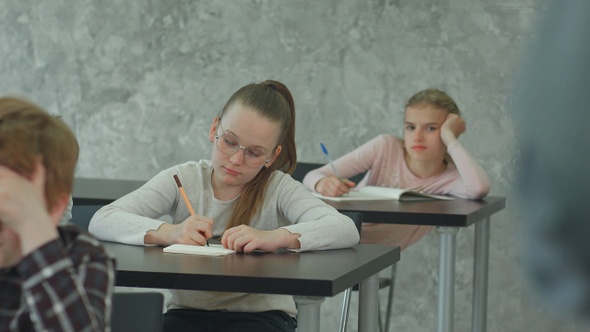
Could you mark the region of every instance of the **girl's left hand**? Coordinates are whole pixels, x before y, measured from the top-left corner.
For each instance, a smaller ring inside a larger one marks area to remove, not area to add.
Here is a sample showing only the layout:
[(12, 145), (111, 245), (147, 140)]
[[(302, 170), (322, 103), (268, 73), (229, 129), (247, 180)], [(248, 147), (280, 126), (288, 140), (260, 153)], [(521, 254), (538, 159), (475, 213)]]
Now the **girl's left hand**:
[(448, 146), (451, 142), (458, 138), (466, 129), (466, 125), (464, 120), (460, 116), (456, 114), (448, 114), (448, 115), (444, 123), (442, 124), (440, 134), (444, 144)]
[(221, 239), (221, 243), (224, 247), (240, 252), (249, 253), (257, 249), (262, 250), (267, 252), (271, 252), (281, 248), (289, 248), (293, 249), (299, 247), (298, 235), (290, 233), (290, 232), (284, 229), (278, 229), (270, 231), (258, 230), (246, 225), (241, 225), (229, 229), (224, 232)]

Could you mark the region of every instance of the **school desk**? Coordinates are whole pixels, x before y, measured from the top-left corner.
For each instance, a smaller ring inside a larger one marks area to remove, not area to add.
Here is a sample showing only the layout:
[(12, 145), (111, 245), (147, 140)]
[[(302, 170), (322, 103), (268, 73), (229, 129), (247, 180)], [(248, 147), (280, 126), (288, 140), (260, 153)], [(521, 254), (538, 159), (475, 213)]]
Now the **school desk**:
[(455, 260), (456, 234), (460, 228), (475, 225), (473, 289), (472, 332), (485, 332), (486, 328), (488, 277), (490, 216), (505, 208), (505, 197), (487, 197), (481, 200), (471, 200), (457, 199), (449, 201), (437, 200), (402, 202), (404, 201), (333, 201), (325, 200), (325, 202), (342, 212), (362, 212), (364, 222), (394, 224), (407, 224), (436, 226), (440, 235), (439, 294), (437, 332), (448, 332), (453, 331)]
[(335, 295), (360, 282), (359, 319), (359, 331), (373, 332), (378, 330), (378, 273), (400, 259), (399, 247), (361, 244), (345, 249), (296, 253), (285, 250), (272, 253), (257, 252), (248, 254), (239, 253), (221, 257), (217, 257), (163, 253), (163, 248), (156, 246), (135, 246), (109, 242), (103, 242), (105, 246), (117, 259), (116, 286), (235, 292), (277, 294), (293, 295), (298, 305), (298, 331), (320, 331), (320, 306), (325, 297)]

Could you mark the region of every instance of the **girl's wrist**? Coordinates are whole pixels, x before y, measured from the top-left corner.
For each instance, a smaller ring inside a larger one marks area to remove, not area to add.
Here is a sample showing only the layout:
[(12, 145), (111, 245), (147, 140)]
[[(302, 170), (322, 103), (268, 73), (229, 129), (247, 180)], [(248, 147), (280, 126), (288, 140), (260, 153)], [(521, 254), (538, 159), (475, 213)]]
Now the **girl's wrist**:
[(323, 181), (328, 177), (323, 177), (319, 179), (314, 186), (314, 191), (320, 193), (320, 191), (318, 187), (322, 181)]
[(301, 244), (299, 240), (300, 236), (300, 234), (294, 233), (292, 233), (288, 230), (284, 228), (281, 228), (277, 230), (282, 234), (282, 239), (283, 237), (282, 243), (284, 244), (284, 248), (289, 249), (297, 249), (301, 248)]
[(166, 228), (171, 226), (173, 226), (165, 223), (163, 223), (159, 228), (155, 230), (148, 230), (144, 236), (144, 244), (167, 245), (170, 241), (166, 241)]
[(447, 147), (452, 143), (457, 140), (456, 136), (450, 131), (446, 131), (446, 132), (441, 133), (441, 138), (443, 142)]

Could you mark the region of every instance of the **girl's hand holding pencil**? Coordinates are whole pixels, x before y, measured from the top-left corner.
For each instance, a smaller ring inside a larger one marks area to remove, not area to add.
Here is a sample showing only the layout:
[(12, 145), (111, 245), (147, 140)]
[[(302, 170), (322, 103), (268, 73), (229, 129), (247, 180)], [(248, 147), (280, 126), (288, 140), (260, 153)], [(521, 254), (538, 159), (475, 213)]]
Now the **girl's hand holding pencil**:
[(176, 243), (181, 244), (203, 245), (208, 245), (208, 239), (212, 237), (212, 230), (213, 220), (204, 216), (196, 215), (192, 215), (179, 224), (169, 225), (172, 226), (167, 229), (168, 237), (168, 243), (172, 244)]
[(325, 196), (336, 197), (344, 195), (348, 193), (350, 189), (356, 186), (356, 183), (347, 179), (341, 179), (335, 176), (327, 176), (318, 181), (314, 189), (319, 193)]
[[(191, 216), (180, 224), (176, 225), (176, 230), (173, 234), (174, 243), (188, 244), (192, 241), (196, 242), (201, 245), (203, 245), (200, 240), (204, 236), (206, 245), (209, 246), (208, 240), (212, 235), (211, 227), (213, 223), (212, 219), (202, 216), (196, 216), (195, 212), (176, 173), (173, 177), (188, 209)], [(194, 234), (196, 230), (198, 234)]]
[(316, 185), (315, 190), (322, 195), (327, 196), (335, 197), (344, 195), (348, 193), (352, 187), (356, 185), (355, 183), (347, 179), (342, 178), (340, 174), (336, 168), (324, 144), (320, 143), (321, 148), (323, 153), (326, 157), (335, 175), (326, 177), (320, 180)]

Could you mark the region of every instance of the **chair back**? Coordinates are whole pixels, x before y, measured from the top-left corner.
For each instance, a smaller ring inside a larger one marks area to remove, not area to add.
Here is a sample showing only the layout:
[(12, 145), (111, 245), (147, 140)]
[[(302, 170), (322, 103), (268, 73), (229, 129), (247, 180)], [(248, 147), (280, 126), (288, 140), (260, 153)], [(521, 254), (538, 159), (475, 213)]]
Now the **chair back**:
[(115, 292), (113, 296), (113, 308), (111, 319), (111, 332), (127, 332), (131, 331), (152, 332), (161, 332), (163, 329), (163, 321), (162, 317), (163, 307), (163, 295), (158, 292)]
[(356, 226), (359, 233), (360, 234), (361, 233), (362, 223), (362, 213), (358, 212), (341, 212), (341, 214), (345, 215), (352, 219)]
[(78, 205), (74, 204), (72, 207), (72, 218), (69, 223), (73, 224), (77, 226), (86, 231), (88, 231), (89, 222), (93, 216), (103, 205)]
[(297, 161), (296, 167), (293, 173), (291, 174), (292, 178), (300, 182), (302, 182), (306, 174), (311, 171), (315, 169), (319, 168), (323, 166), (323, 164), (316, 163), (298, 162)]
[[(311, 171), (324, 166), (324, 164), (315, 163), (301, 162), (297, 162), (296, 167), (293, 173), (291, 174), (292, 178), (300, 182), (302, 182), (306, 174)], [(350, 178), (350, 180), (358, 184), (362, 180), (366, 174), (366, 171), (365, 173), (358, 174)]]

